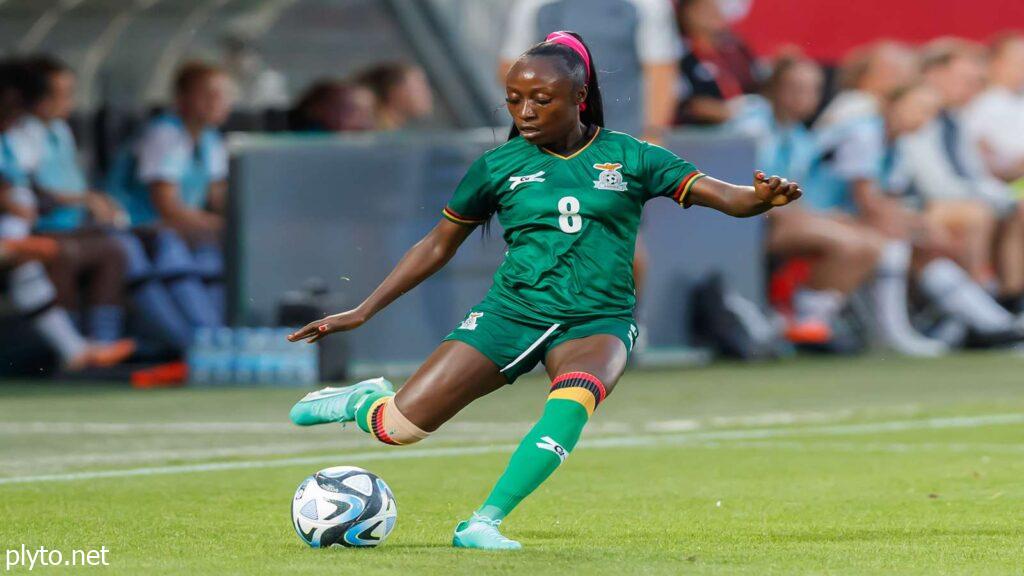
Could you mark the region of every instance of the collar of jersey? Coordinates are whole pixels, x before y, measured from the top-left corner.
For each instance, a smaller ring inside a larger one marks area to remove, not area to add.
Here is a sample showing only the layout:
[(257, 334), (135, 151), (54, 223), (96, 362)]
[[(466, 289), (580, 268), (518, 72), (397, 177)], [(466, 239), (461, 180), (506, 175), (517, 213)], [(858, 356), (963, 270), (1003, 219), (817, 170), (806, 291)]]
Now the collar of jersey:
[(598, 126), (590, 140), (585, 145), (575, 152), (568, 156), (564, 156), (556, 153), (543, 147), (539, 147), (543, 152), (564, 160), (569, 160), (577, 156), (587, 149), (597, 138), (603, 129), (599, 126)]

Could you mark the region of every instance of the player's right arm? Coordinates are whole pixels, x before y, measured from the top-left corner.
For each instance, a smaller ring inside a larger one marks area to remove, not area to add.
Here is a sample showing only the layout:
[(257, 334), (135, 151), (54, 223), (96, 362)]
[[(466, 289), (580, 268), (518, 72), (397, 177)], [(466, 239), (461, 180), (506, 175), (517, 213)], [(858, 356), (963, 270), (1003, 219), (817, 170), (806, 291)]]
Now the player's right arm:
[(288, 337), (293, 342), (307, 339), (312, 343), (333, 332), (352, 330), (360, 326), (399, 297), (412, 289), (442, 268), (452, 257), (474, 228), (442, 219), (426, 236), (409, 249), (392, 271), (370, 295), (356, 308), (312, 322)]

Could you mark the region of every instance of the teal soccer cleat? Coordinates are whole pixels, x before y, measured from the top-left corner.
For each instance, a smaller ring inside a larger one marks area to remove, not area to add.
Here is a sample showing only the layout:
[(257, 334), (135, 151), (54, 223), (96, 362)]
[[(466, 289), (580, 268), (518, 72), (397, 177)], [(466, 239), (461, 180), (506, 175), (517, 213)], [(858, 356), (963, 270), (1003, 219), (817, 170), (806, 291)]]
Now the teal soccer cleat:
[(521, 544), (502, 535), (498, 530), (501, 520), (492, 520), (474, 513), (470, 520), (461, 522), (457, 525), (453, 539), (453, 546), (460, 548), (491, 550), (518, 550), (522, 548)]
[(340, 423), (354, 421), (356, 408), (360, 400), (369, 394), (376, 392), (393, 392), (393, 386), (390, 381), (380, 377), (343, 387), (326, 387), (320, 390), (309, 393), (293, 406), (289, 415), (292, 422), (297, 425), (306, 426), (329, 423)]

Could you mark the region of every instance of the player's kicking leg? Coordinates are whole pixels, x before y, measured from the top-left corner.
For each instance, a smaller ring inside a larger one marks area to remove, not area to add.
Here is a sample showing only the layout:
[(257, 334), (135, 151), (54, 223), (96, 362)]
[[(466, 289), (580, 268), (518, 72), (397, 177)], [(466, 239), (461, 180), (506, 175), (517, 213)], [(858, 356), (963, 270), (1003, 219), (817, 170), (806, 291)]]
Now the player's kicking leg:
[(336, 388), (330, 387), (308, 394), (293, 406), (289, 416), (295, 424), (306, 426), (316, 424), (354, 422), (364, 431), (386, 444), (399, 445), (410, 444), (422, 440), (471, 402), (503, 386), (506, 382), (494, 363), (470, 345), (456, 341), (446, 341), (441, 344), (396, 394), (390, 382), (383, 378), (367, 380), (351, 386)]

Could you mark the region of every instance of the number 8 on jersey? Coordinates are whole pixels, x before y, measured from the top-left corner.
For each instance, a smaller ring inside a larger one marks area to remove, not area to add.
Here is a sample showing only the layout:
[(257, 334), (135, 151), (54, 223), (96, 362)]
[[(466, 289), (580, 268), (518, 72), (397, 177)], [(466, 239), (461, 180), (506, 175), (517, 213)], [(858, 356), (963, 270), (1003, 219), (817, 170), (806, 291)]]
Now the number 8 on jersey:
[(558, 209), (560, 213), (559, 221), (559, 225), (562, 231), (568, 233), (576, 233), (580, 231), (582, 227), (582, 218), (579, 214), (580, 210), (580, 204), (578, 199), (572, 196), (565, 196), (558, 201)]

